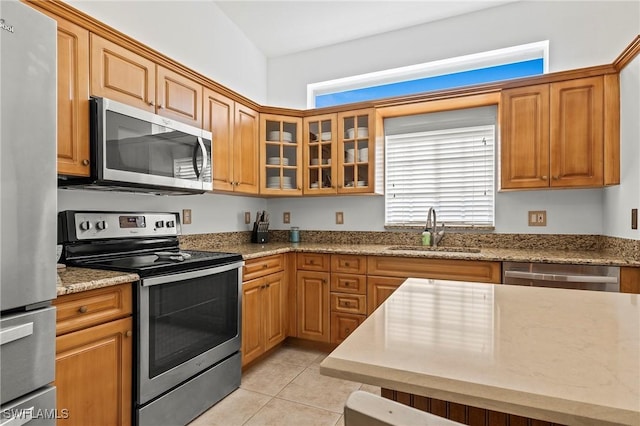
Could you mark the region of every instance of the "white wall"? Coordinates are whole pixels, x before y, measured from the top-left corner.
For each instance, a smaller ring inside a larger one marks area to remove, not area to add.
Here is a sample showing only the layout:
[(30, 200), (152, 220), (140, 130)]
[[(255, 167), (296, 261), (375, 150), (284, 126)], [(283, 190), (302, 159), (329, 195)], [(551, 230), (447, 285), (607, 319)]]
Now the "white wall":
[(635, 239), (640, 239), (640, 231), (631, 229), (631, 208), (640, 208), (640, 56), (634, 59), (620, 74), (621, 110), (620, 136), (621, 140), (621, 184), (604, 190), (604, 235)]
[(235, 24), (211, 1), (141, 1), (137, 0), (123, 1), (88, 1), (68, 0), (67, 3), (108, 25), (237, 92), (259, 103), (266, 103), (266, 92), (267, 65), (266, 58)]
[[(637, 35), (640, 27), (640, 2), (520, 1), (486, 10), (358, 40), (269, 60), (268, 104), (297, 108), (306, 108), (306, 85), (310, 83), (473, 53), (542, 40), (550, 40), (550, 72), (611, 63)], [(611, 213), (605, 218), (603, 204), (616, 211), (615, 227), (629, 223), (628, 207), (617, 209), (620, 202), (637, 204), (638, 190), (630, 197), (633, 187), (638, 188), (638, 175), (625, 165), (622, 178), (625, 185), (607, 190), (607, 202), (602, 189), (507, 192), (496, 194), (496, 233), (515, 233), (601, 234), (608, 231)], [(335, 199), (291, 200), (269, 200), (268, 204), (274, 218), (281, 222), (282, 211), (292, 211), (292, 224), (308, 229), (384, 230), (384, 198), (351, 197)], [(623, 160), (637, 164), (639, 136), (628, 123), (623, 131)], [(528, 227), (526, 212), (530, 210), (547, 210), (547, 227)], [(637, 125), (638, 110), (623, 104), (624, 114)], [(344, 211), (345, 225), (335, 225), (335, 211)], [(618, 187), (622, 193), (614, 202), (611, 197)], [(637, 144), (629, 153), (631, 143)], [(289, 225), (277, 224), (284, 229)]]
[(192, 225), (183, 225), (182, 230), (183, 234), (192, 234), (241, 231), (247, 231), (251, 229), (249, 225), (244, 224), (244, 212), (249, 210), (253, 221), (256, 211), (267, 209), (266, 200), (259, 198), (243, 197), (213, 194), (209, 194), (178, 196), (164, 196), (83, 190), (66, 190), (58, 189), (58, 210), (94, 210), (117, 211), (161, 211), (178, 212), (182, 215), (182, 209), (192, 209)]
[(268, 100), (270, 105), (304, 109), (306, 105), (306, 84), (447, 58), (542, 40), (550, 39), (550, 72), (611, 63), (636, 36), (640, 27), (640, 3), (636, 1), (617, 2), (609, 1), (590, 2), (586, 1), (520, 1), (489, 9), (370, 37), (281, 57), (268, 59)]

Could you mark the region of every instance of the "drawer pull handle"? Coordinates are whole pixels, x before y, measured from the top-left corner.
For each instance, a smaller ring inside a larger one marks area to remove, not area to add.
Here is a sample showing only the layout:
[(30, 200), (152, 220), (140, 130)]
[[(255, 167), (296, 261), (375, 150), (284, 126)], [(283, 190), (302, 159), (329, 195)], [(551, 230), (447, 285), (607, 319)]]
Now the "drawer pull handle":
[(90, 162), (88, 159), (83, 159), (82, 161), (82, 165), (85, 166), (89, 166)]
[(83, 306), (85, 305), (81, 306), (78, 310), (78, 312), (82, 313), (86, 313), (88, 310), (87, 306)]
[(0, 345), (3, 345), (7, 343), (27, 337), (33, 334), (33, 322), (28, 323), (10, 327), (6, 328), (0, 331)]
[(345, 282), (345, 286), (347, 287), (351, 284), (349, 282)]
[(314, 265), (312, 264), (314, 264), (314, 260), (312, 258), (310, 261), (310, 264)]
[(269, 266), (267, 264), (263, 264), (263, 269), (265, 269)]
[(350, 266), (349, 262), (345, 262), (345, 266), (348, 267)]
[(131, 337), (133, 333), (132, 332), (131, 330), (127, 330), (125, 333), (125, 337)]
[(348, 328), (347, 327), (345, 331), (348, 335), (350, 333), (350, 329)]

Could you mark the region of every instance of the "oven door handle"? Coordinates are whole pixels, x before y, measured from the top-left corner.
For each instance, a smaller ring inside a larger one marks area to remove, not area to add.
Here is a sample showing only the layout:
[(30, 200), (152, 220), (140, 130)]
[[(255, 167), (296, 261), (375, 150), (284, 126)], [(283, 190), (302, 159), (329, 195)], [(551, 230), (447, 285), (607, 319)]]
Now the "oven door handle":
[(175, 273), (156, 277), (144, 278), (141, 281), (142, 287), (147, 287), (180, 281), (212, 275), (236, 269), (240, 269), (239, 273), (242, 273), (241, 269), (244, 264), (244, 261), (240, 261), (212, 268), (190, 271)]

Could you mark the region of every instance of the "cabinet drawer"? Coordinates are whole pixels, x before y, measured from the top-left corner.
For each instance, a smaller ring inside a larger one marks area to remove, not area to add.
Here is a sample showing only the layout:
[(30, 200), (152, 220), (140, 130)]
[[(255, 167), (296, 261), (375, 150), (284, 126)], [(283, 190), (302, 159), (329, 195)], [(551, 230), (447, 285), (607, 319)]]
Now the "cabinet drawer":
[(309, 270), (314, 271), (329, 271), (330, 265), (330, 257), (328, 254), (310, 253), (297, 253), (296, 257), (297, 259), (297, 269)]
[(366, 295), (351, 294), (331, 293), (330, 300), (331, 311), (358, 314), (366, 314)]
[(247, 260), (243, 269), (243, 281), (246, 281), (284, 270), (284, 259), (283, 255), (279, 254), (250, 260)]
[(361, 315), (345, 313), (331, 312), (331, 343), (340, 343), (346, 339), (366, 318), (365, 315)]
[(128, 316), (132, 314), (132, 289), (131, 284), (123, 284), (115, 286), (92, 290), (58, 297), (53, 303), (57, 307), (56, 322), (56, 335), (59, 335)]
[(347, 273), (356, 274), (366, 274), (366, 256), (346, 255), (331, 255), (331, 272)]
[(331, 273), (331, 291), (346, 293), (366, 294), (366, 275), (336, 274)]
[(422, 258), (411, 258), (380, 256), (368, 256), (368, 275), (403, 277), (429, 278), (436, 279), (493, 283), (501, 283), (501, 262)]

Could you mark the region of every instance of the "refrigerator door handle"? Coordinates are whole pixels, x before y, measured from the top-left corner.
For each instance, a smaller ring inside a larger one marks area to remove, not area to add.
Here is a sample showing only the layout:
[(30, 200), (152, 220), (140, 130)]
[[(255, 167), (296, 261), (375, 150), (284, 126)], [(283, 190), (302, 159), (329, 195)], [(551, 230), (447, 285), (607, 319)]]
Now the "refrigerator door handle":
[[(9, 327), (0, 331), (0, 346), (11, 342), (17, 340), (33, 335), (33, 322), (22, 324), (17, 326)], [(0, 426), (4, 425), (3, 422)]]
[(20, 409), (20, 415), (18, 416), (12, 415), (5, 421), (1, 423), (0, 422), (0, 426), (21, 426), (29, 422), (34, 419), (35, 406), (34, 408), (33, 406), (27, 409)]

